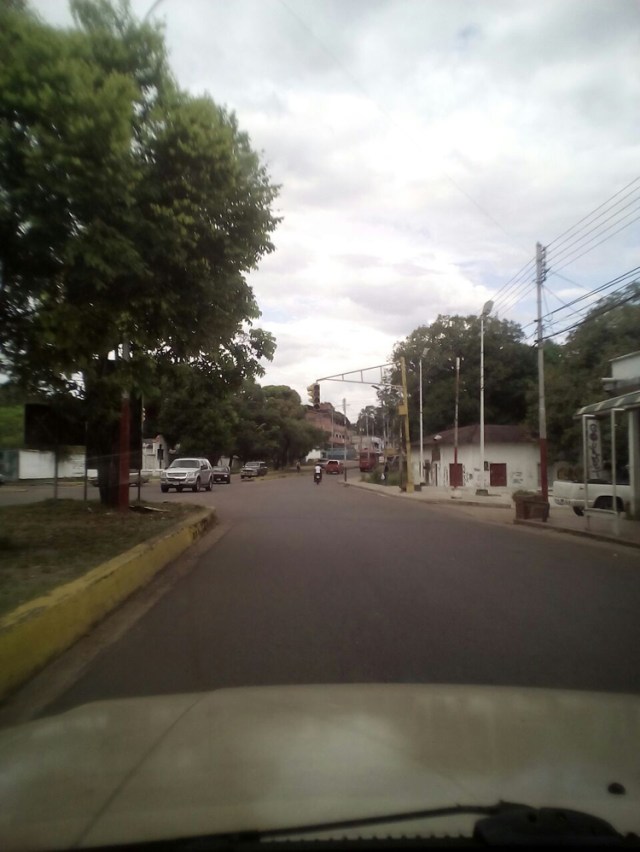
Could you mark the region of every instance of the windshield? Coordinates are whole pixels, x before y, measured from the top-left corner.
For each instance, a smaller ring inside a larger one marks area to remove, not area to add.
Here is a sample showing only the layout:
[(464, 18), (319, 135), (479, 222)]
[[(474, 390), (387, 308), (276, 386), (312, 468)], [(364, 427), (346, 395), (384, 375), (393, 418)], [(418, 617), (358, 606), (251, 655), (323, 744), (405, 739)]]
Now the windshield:
[(0, 0), (0, 728), (40, 722), (21, 756), (0, 738), (0, 774), (12, 785), (0, 824), (0, 850), (12, 825), (34, 832), (50, 819), (69, 833), (50, 841), (54, 848), (290, 827), (481, 803), (588, 807), (640, 836), (640, 777), (631, 762), (640, 734), (640, 269), (639, 10), (637, 0), (188, 0)]

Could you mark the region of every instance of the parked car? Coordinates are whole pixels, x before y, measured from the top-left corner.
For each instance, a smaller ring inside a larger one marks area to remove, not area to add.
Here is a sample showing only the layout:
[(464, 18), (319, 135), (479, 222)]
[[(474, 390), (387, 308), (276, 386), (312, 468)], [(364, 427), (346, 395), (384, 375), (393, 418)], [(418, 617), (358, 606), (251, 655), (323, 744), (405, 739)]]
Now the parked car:
[(250, 461), (245, 464), (241, 470), (241, 479), (252, 479), (261, 476), (265, 476), (268, 470), (267, 464), (263, 461)]
[[(557, 480), (553, 482), (552, 490), (554, 502), (558, 505), (571, 506), (575, 514), (583, 516), (585, 506), (585, 487), (584, 482)], [(613, 510), (613, 483), (600, 479), (589, 479), (587, 483), (588, 501), (588, 508)], [(631, 500), (631, 485), (618, 483), (616, 487), (616, 502), (618, 511), (623, 513), (626, 504)]]
[(160, 477), (161, 491), (165, 493), (171, 488), (175, 488), (177, 492), (181, 492), (184, 488), (191, 488), (192, 491), (197, 492), (203, 487), (210, 492), (213, 482), (213, 469), (208, 459), (198, 458), (180, 458), (174, 460), (166, 470), (161, 471)]
[(231, 477), (230, 468), (227, 466), (215, 466), (213, 469), (213, 482), (216, 483), (220, 482), (228, 484), (232, 483), (231, 482)]
[[(129, 470), (129, 487), (137, 487), (139, 482), (142, 485), (149, 483), (149, 475), (144, 471)], [(98, 487), (99, 483), (97, 470), (93, 469), (88, 473), (89, 480), (94, 487)]]
[(344, 465), (342, 461), (338, 460), (328, 460), (324, 466), (324, 470), (326, 474), (342, 474), (344, 471)]

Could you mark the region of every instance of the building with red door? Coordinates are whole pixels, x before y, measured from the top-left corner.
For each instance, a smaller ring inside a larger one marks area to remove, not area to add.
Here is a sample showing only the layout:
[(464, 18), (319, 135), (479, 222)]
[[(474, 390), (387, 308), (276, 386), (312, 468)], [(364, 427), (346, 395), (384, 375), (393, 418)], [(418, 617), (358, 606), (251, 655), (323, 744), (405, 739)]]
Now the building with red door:
[[(484, 482), (488, 488), (516, 490), (537, 490), (540, 486), (540, 460), (538, 439), (522, 426), (485, 424), (484, 466), (485, 470)], [(458, 428), (457, 467), (455, 463), (455, 430), (451, 429), (425, 437), (423, 454), (425, 463), (422, 479), (425, 484), (441, 487), (459, 487), (482, 488), (481, 465), (480, 428), (478, 424)], [(419, 443), (412, 444), (415, 481), (419, 483)]]

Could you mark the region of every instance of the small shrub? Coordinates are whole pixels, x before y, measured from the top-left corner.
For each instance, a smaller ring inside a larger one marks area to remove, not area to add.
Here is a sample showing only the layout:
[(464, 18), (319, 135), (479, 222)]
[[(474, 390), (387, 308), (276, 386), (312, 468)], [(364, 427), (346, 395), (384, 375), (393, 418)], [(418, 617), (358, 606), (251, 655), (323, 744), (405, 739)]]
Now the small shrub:
[(382, 469), (377, 469), (369, 474), (362, 474), (361, 481), (388, 486), (400, 486), (400, 471), (392, 471), (387, 474), (386, 475), (384, 480), (382, 480)]
[(536, 492), (529, 490), (522, 489), (512, 493), (512, 499), (514, 503), (518, 498), (531, 497), (540, 496)]

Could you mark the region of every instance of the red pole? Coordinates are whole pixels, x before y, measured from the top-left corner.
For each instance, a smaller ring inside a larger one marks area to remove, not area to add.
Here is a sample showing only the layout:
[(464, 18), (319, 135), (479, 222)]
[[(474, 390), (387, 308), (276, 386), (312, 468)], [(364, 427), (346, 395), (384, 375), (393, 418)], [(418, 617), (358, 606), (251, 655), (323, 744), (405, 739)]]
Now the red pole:
[(541, 477), (541, 490), (544, 500), (548, 501), (549, 496), (548, 483), (548, 473), (547, 450), (547, 438), (540, 437), (539, 443), (540, 453)]
[(130, 442), (130, 400), (128, 391), (123, 391), (122, 397), (119, 436), (119, 473), (118, 496), (118, 509), (121, 511), (128, 511), (129, 507), (129, 468), (130, 450), (129, 446)]
[(455, 425), (454, 456), (455, 488), (463, 483), (459, 481), (458, 470), (458, 421), (459, 399), (459, 382), (460, 358), (456, 356), (456, 375), (455, 398)]

